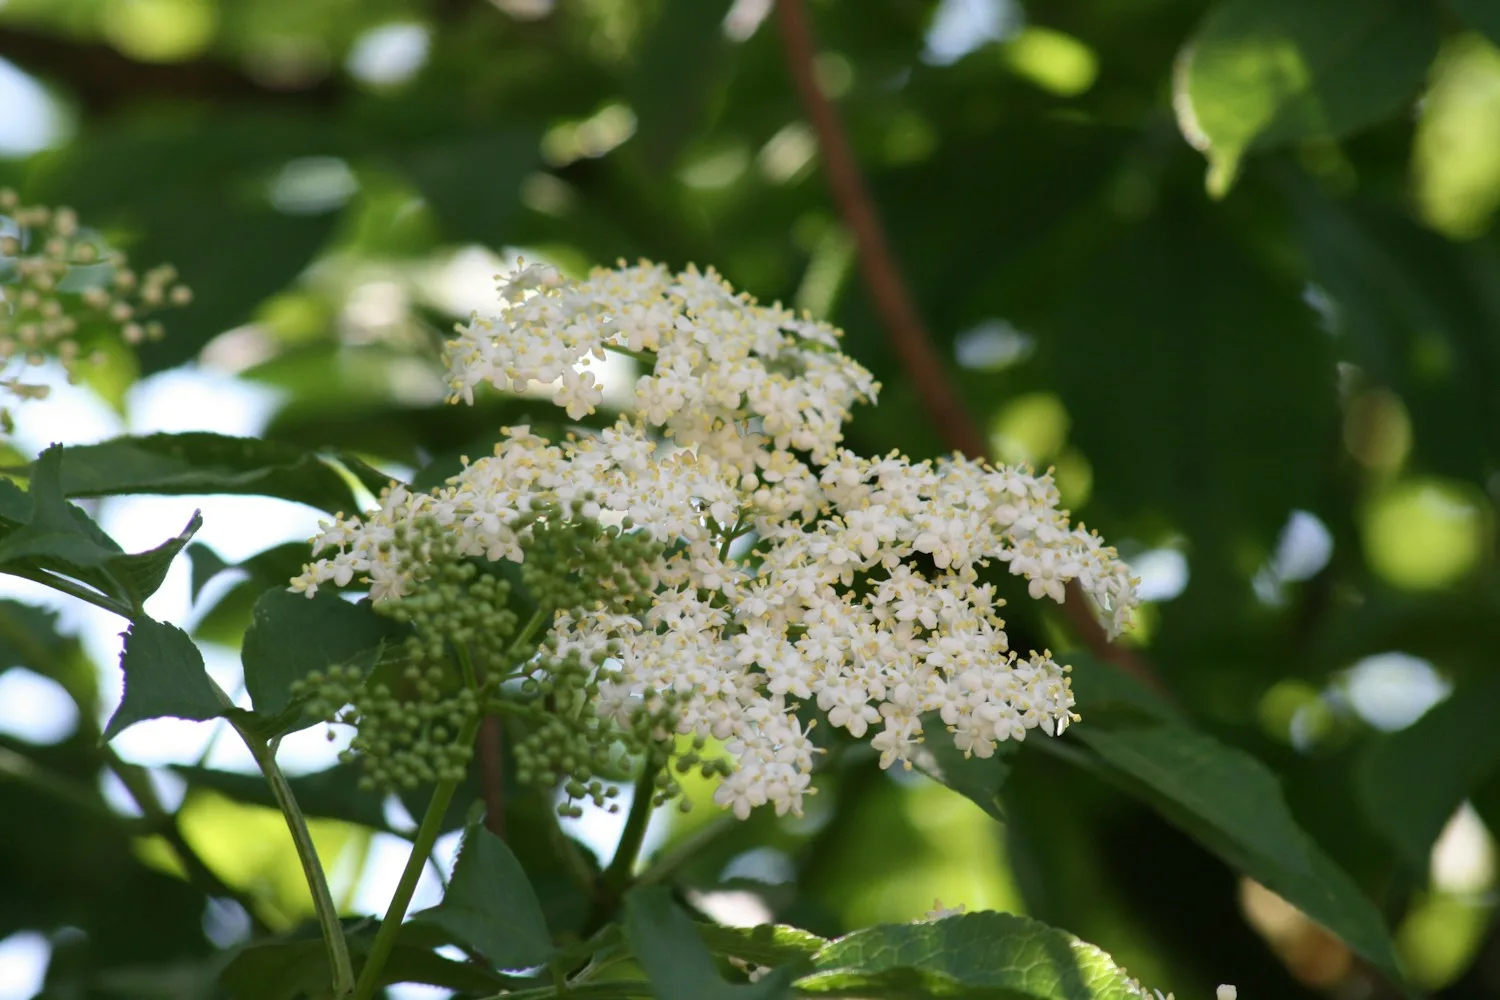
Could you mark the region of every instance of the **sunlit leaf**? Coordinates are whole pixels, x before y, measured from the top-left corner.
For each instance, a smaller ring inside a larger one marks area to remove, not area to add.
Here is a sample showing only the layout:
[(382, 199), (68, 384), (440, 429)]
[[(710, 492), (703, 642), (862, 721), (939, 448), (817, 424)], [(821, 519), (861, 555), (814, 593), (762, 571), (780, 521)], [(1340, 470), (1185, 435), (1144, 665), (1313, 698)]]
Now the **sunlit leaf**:
[(920, 924), (878, 926), (855, 932), (826, 945), (813, 959), (817, 971), (796, 981), (797, 990), (804, 993), (888, 997), (990, 997), (1019, 1000), (1139, 1000), (1139, 987), (1102, 950), (1058, 929), (1022, 916), (981, 911)]
[(1179, 57), (1174, 98), (1182, 133), (1210, 158), (1209, 188), (1218, 195), (1228, 191), (1245, 153), (1308, 138), (1337, 137), (1394, 113), (1416, 91), (1437, 51), (1437, 12), (1423, 0), (1225, 0), (1212, 9)]

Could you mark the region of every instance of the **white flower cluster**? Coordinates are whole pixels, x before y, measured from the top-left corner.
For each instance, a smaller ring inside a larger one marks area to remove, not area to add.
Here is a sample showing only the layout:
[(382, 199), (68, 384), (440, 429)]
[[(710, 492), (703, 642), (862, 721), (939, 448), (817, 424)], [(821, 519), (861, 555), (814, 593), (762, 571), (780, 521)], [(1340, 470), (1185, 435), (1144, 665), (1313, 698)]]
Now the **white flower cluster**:
[(762, 803), (796, 813), (808, 788), (815, 750), (795, 709), (814, 702), (830, 723), (872, 743), (885, 767), (910, 760), (926, 713), (938, 713), (962, 751), (984, 757), (1035, 727), (1057, 734), (1075, 717), (1066, 671), (1046, 652), (1020, 655), (1010, 648), (994, 587), (979, 572), (996, 564), (1027, 580), (1032, 597), (1063, 601), (1065, 583), (1076, 580), (1118, 632), (1137, 603), (1128, 569), (1093, 533), (1069, 525), (1050, 476), (956, 458), (916, 463), (898, 454), (867, 460), (839, 446), (850, 407), (879, 390), (867, 371), (835, 350), (837, 330), (735, 294), (716, 274), (639, 265), (567, 282), (545, 267), (525, 267), (503, 285), (504, 312), (471, 322), (450, 346), (451, 386), (465, 400), (481, 382), (519, 390), (534, 381), (555, 384), (555, 400), (577, 420), (600, 402), (588, 363), (613, 349), (649, 360), (626, 415), (605, 430), (554, 443), (514, 427), (496, 449), (429, 494), (394, 487), (368, 517), (327, 524), (315, 547), (338, 551), (308, 567), (293, 586), (312, 594), (320, 584), (367, 581), (376, 600), (400, 596), (414, 585), (390, 544), (395, 526), (422, 515), (452, 526), (466, 555), (522, 561), (528, 547), (523, 513), (543, 504), (581, 504), (584, 515), (649, 533), (670, 546), (655, 568), (653, 605), (639, 615), (559, 613), (552, 632), (559, 652), (608, 653), (597, 711), (626, 725), (653, 692), (674, 691), (678, 731), (720, 740), (734, 765), (715, 798), (742, 818)]
[[(115, 330), (129, 345), (162, 338), (161, 324), (142, 320), (147, 313), (168, 305), (184, 305), (192, 299), (189, 289), (177, 283), (175, 269), (161, 265), (141, 275), (130, 269), (124, 254), (105, 250), (81, 225), (72, 209), (22, 205), (15, 191), (0, 188), (0, 389), (22, 399), (45, 398), (49, 387), (22, 381), (16, 363), (37, 366), (55, 357), (73, 382), (79, 378), (80, 331), (91, 326)], [(101, 362), (105, 355), (95, 352), (90, 359)]]

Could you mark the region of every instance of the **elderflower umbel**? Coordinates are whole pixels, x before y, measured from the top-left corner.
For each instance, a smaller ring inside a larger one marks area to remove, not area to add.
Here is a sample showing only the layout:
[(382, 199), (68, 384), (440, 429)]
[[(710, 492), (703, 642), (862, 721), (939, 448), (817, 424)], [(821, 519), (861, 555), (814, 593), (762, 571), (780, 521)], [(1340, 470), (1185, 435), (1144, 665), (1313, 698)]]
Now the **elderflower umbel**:
[(1012, 651), (994, 587), (980, 572), (994, 566), (1026, 580), (1031, 597), (1061, 601), (1071, 580), (1095, 601), (1111, 634), (1126, 626), (1137, 599), (1128, 569), (1096, 535), (1069, 523), (1051, 476), (954, 457), (918, 462), (896, 453), (867, 459), (842, 448), (842, 428), (856, 402), (873, 402), (879, 388), (868, 371), (837, 350), (838, 330), (735, 292), (713, 271), (678, 273), (643, 262), (569, 281), (548, 267), (523, 266), (501, 283), (501, 311), (461, 326), (447, 353), (451, 398), (470, 402), (481, 384), (518, 392), (534, 382), (552, 386), (553, 399), (574, 421), (594, 412), (601, 398), (593, 367), (613, 350), (645, 364), (630, 404), (611, 427), (552, 441), (517, 426), (486, 456), (431, 492), (393, 486), (369, 515), (329, 523), (314, 542), (319, 558), (292, 585), (311, 595), (323, 584), (366, 583), (375, 602), (400, 598), (420, 584), (393, 540), (399, 526), (427, 517), (451, 531), (463, 557), (525, 561), (536, 524), (530, 510), (559, 505), (648, 536), (665, 547), (649, 569), (649, 606), (631, 612), (579, 609), (557, 612), (549, 641), (559, 657), (574, 651), (597, 666), (597, 713), (626, 729), (669, 692), (675, 732), (720, 741), (729, 759), (714, 800), (742, 818), (760, 804), (797, 813), (808, 790), (815, 750), (797, 708), (814, 703), (830, 724), (872, 744), (883, 767), (910, 763), (927, 713), (939, 715), (960, 751), (982, 757), (1037, 728), (1054, 735), (1076, 718), (1066, 670), (1046, 651)]
[(35, 366), (55, 357), (73, 382), (79, 378), (78, 363), (85, 356), (97, 362), (104, 356), (85, 347), (100, 335), (121, 338), (132, 345), (162, 337), (161, 324), (143, 317), (164, 305), (184, 305), (192, 298), (188, 288), (176, 282), (176, 270), (164, 265), (137, 276), (122, 253), (106, 250), (94, 237), (83, 231), (72, 209), (22, 205), (15, 191), (0, 188), (0, 389), (22, 399), (45, 398), (49, 387), (25, 382), (12, 368), (13, 362)]

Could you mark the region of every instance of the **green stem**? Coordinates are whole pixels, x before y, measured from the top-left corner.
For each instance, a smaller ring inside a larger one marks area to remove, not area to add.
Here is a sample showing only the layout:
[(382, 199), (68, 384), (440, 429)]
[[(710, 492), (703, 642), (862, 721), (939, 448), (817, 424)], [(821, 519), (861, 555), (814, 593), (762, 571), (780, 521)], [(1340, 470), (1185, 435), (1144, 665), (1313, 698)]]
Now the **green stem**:
[[(460, 781), (446, 780), (437, 784), (418, 830), (410, 853), (394, 894), (360, 973), (354, 992), (354, 1000), (371, 1000), (380, 984), (380, 974), (391, 951), (423, 870), (441, 830), (443, 820)], [(458, 738), (458, 745), (471, 747), (476, 737), (480, 716), (476, 715), (466, 722)]]
[(267, 743), (259, 739), (232, 715), (231, 723), (254, 757), (269, 785), (291, 833), (312, 897), (333, 973), (333, 988), (335, 998), (347, 998), (354, 989), (353, 968), (339, 916), (309, 829), (288, 781), (274, 759), (278, 741)]
[(122, 617), (133, 620), (137, 612), (126, 604), (66, 578), (46, 571), (12, 566), (3, 570), (4, 574), (12, 575), (36, 582), (55, 590), (109, 611)]
[(648, 758), (646, 765), (636, 784), (634, 797), (618, 847), (609, 865), (600, 876), (591, 915), (585, 931), (597, 929), (612, 917), (631, 882), (634, 866), (642, 844), (651, 813), (654, 809), (656, 762)]
[(661, 856), (635, 880), (635, 885), (640, 886), (660, 883), (672, 877), (682, 867), (695, 858), (698, 854), (718, 841), (725, 834), (740, 827), (740, 821), (728, 814), (716, 818), (688, 836), (669, 852)]
[(620, 345), (606, 343), (602, 345), (606, 351), (634, 359), (654, 369), (657, 359), (654, 354), (644, 351), (636, 351)]

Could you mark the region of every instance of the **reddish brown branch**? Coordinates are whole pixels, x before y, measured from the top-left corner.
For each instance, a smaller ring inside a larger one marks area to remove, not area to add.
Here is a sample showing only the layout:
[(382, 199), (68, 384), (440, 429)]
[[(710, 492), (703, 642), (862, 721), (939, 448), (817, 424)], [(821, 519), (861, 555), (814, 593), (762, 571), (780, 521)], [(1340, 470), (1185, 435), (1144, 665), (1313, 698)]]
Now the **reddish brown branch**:
[(503, 839), (505, 835), (505, 804), (502, 733), (499, 719), (493, 715), (488, 715), (482, 720), (478, 734), (476, 747), (480, 765), (481, 788), (486, 809), (485, 826), (490, 832)]
[[(814, 66), (816, 49), (802, 0), (776, 0), (776, 11), (788, 67), (805, 112), (818, 139), (827, 180), (838, 209), (855, 240), (862, 277), (901, 362), (914, 383), (925, 408), (946, 444), (970, 458), (981, 460), (988, 456), (987, 439), (961, 402), (940, 361), (891, 250), (836, 110), (817, 82)], [(1096, 656), (1161, 691), (1163, 686), (1145, 660), (1130, 651), (1111, 644), (1076, 584), (1069, 587), (1065, 611), (1084, 642)]]
[(985, 439), (951, 387), (894, 259), (836, 111), (818, 85), (814, 69), (815, 46), (801, 0), (777, 0), (777, 13), (788, 65), (802, 103), (817, 136), (831, 192), (858, 248), (858, 261), (865, 284), (886, 325), (893, 347), (917, 388), (924, 405), (946, 443), (972, 458), (983, 459), (987, 452)]

